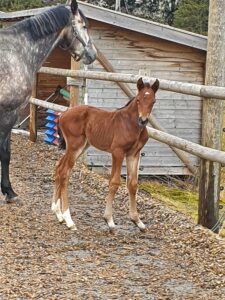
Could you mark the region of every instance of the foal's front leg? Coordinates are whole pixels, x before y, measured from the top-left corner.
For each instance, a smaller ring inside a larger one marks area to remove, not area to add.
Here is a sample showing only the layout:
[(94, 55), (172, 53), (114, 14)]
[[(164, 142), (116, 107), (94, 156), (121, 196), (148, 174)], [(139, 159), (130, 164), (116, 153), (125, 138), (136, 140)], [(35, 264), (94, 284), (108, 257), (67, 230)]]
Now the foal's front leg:
[(104, 215), (104, 218), (107, 223), (109, 227), (110, 231), (112, 231), (115, 229), (115, 225), (112, 214), (112, 204), (116, 193), (119, 187), (120, 183), (120, 179), (122, 163), (124, 158), (124, 154), (119, 152), (120, 153), (116, 153), (112, 154), (112, 168), (111, 177), (109, 183), (109, 192), (106, 198), (106, 207)]
[(144, 223), (140, 220), (137, 210), (136, 198), (138, 181), (138, 174), (139, 164), (140, 152), (137, 152), (139, 153), (135, 155), (131, 155), (126, 157), (127, 169), (127, 187), (129, 195), (129, 211), (130, 219), (138, 226), (141, 231), (145, 231), (145, 227)]

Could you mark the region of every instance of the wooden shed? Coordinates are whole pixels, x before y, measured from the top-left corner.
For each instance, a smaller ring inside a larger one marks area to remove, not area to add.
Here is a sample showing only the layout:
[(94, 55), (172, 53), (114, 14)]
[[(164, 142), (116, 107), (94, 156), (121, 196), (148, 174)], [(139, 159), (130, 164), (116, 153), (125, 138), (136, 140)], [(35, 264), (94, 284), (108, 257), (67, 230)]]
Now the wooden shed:
[[(109, 65), (115, 72), (146, 75), (158, 78), (193, 83), (204, 84), (207, 38), (203, 36), (121, 13), (80, 2), (80, 7), (88, 18), (91, 30), (91, 35), (97, 47), (104, 56), (88, 67), (88, 70), (105, 71)], [(153, 111), (153, 115), (167, 132), (199, 144), (201, 139), (202, 100), (198, 97), (160, 90), (157, 94), (157, 101)], [(190, 173), (184, 164), (168, 146), (155, 141), (151, 139), (143, 149), (140, 164), (140, 174), (146, 175), (155, 174), (185, 175)], [(129, 99), (116, 83), (112, 82), (87, 80), (86, 85), (86, 91), (88, 95), (88, 104), (111, 110), (123, 106)], [(66, 85), (66, 79), (52, 75), (38, 74), (37, 98), (44, 99), (53, 92), (59, 83), (62, 86)], [(94, 168), (110, 168), (111, 156), (90, 147), (86, 154), (86, 163)], [(69, 54), (57, 48), (49, 57), (44, 66), (52, 67), (71, 68), (71, 62)], [(10, 13), (0, 13), (0, 21), (4, 24), (39, 13), (46, 8)], [(198, 165), (198, 161), (196, 157), (188, 155), (193, 164)], [(133, 84), (128, 84), (129, 88), (135, 93), (137, 87)]]

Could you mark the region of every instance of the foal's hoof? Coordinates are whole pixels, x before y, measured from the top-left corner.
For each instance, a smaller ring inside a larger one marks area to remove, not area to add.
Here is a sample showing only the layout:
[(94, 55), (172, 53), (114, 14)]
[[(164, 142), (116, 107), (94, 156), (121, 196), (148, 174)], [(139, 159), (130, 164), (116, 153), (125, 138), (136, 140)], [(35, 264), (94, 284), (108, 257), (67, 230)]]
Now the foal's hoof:
[(138, 227), (141, 232), (146, 232), (147, 230), (146, 226), (144, 224), (141, 220), (136, 221), (131, 219), (132, 222)]
[(139, 226), (140, 231), (144, 233), (146, 233), (148, 230), (146, 227), (140, 228)]
[(67, 226), (69, 230), (73, 231), (77, 231), (77, 228), (75, 224), (74, 224), (70, 226)]
[(109, 228), (110, 233), (115, 233), (115, 224), (113, 220), (111, 220), (113, 219), (109, 220), (105, 217), (103, 217), (104, 221), (105, 221)]

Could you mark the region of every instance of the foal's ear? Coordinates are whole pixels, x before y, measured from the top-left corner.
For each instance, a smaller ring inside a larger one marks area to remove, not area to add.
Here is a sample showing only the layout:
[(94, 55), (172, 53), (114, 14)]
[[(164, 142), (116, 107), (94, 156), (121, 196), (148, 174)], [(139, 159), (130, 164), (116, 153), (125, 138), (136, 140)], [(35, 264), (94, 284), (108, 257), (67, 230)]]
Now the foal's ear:
[(142, 77), (138, 79), (137, 84), (138, 91), (141, 91), (144, 87), (144, 83), (142, 79)]
[(159, 87), (159, 81), (157, 78), (156, 80), (152, 86), (151, 85), (151, 89), (155, 92), (153, 93), (156, 93)]
[(72, 13), (75, 14), (76, 14), (76, 13), (78, 9), (78, 5), (76, 0), (67, 0), (66, 5), (66, 6), (70, 6), (71, 8)]

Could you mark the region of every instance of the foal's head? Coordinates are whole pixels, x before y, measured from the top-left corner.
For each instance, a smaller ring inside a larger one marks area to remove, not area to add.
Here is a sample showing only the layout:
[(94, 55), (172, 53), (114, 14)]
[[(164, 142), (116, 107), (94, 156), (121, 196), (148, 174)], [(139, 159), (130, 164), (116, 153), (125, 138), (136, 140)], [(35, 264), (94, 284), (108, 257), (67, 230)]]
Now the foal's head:
[(141, 77), (137, 82), (138, 93), (136, 97), (136, 100), (138, 108), (138, 113), (139, 117), (138, 119), (138, 123), (140, 127), (144, 127), (146, 126), (148, 122), (148, 118), (152, 110), (153, 106), (155, 102), (155, 94), (157, 91), (159, 87), (159, 82), (157, 78), (156, 80), (152, 86), (151, 87), (149, 83), (144, 83)]
[(88, 25), (87, 20), (82, 11), (78, 9), (78, 5), (76, 0), (68, 0), (66, 4), (67, 8), (71, 10), (72, 16), (72, 21), (71, 25), (66, 28), (64, 32), (64, 38), (61, 47), (66, 50), (69, 50), (71, 54), (76, 61), (83, 59), (83, 64), (89, 64), (93, 62), (96, 58), (96, 50), (92, 42), (88, 32)]

